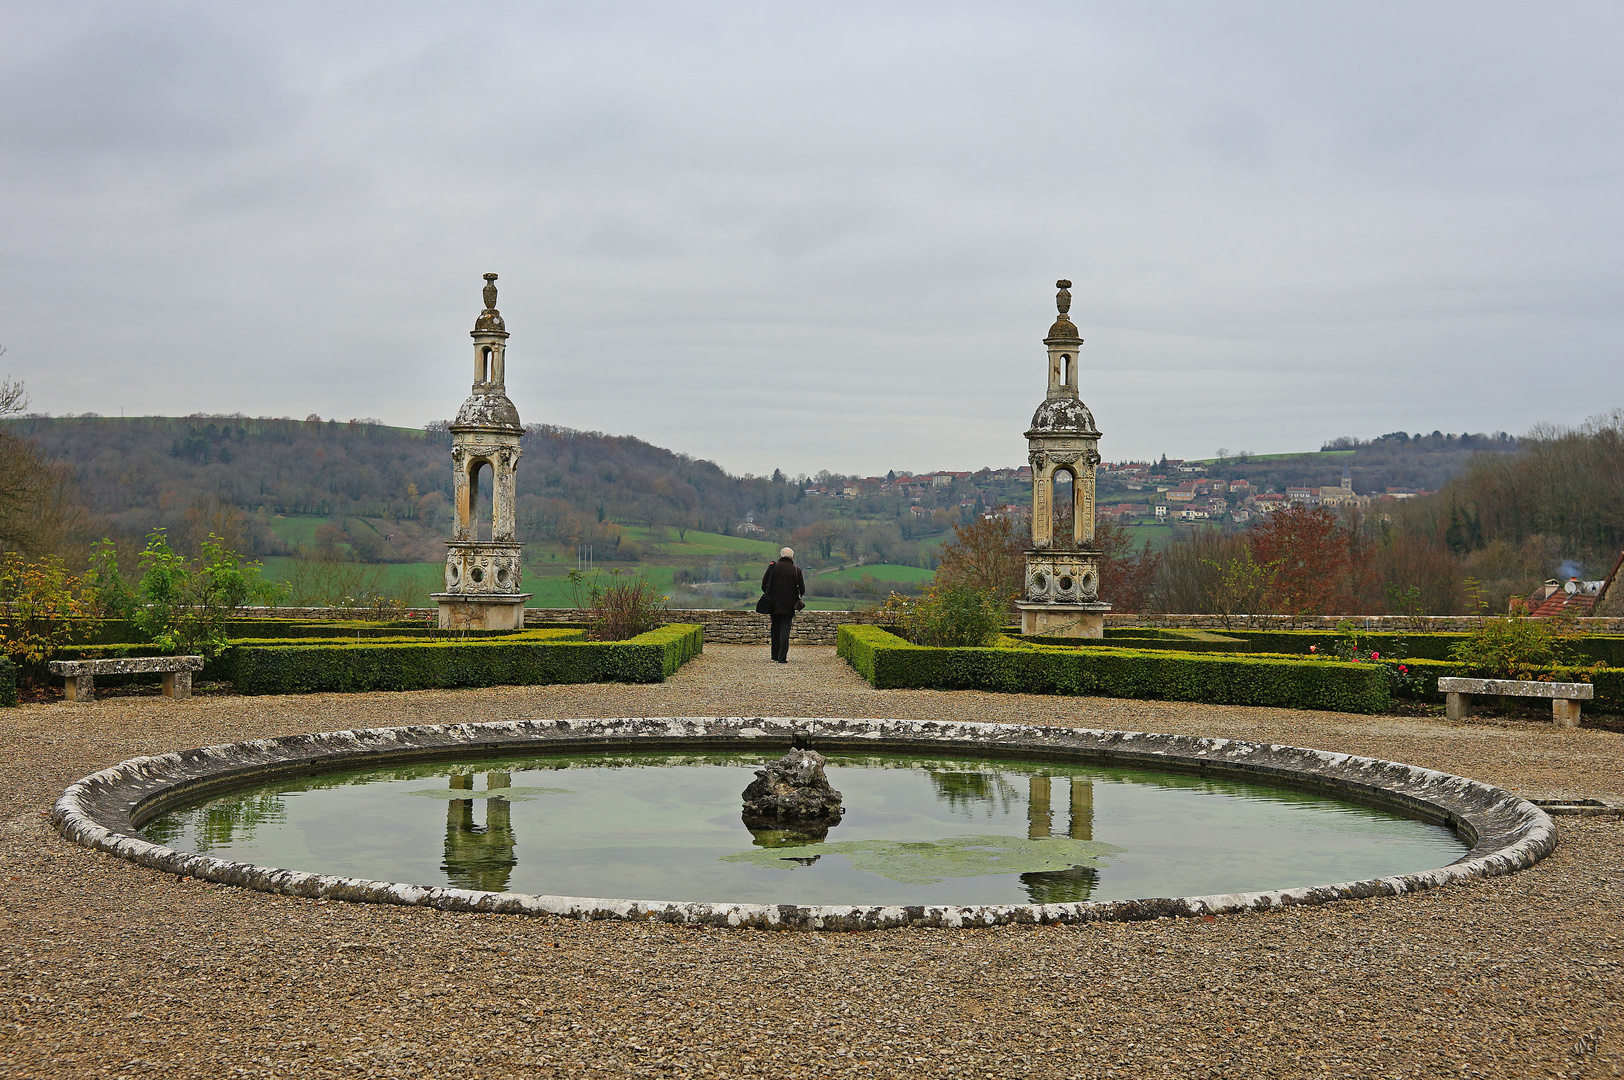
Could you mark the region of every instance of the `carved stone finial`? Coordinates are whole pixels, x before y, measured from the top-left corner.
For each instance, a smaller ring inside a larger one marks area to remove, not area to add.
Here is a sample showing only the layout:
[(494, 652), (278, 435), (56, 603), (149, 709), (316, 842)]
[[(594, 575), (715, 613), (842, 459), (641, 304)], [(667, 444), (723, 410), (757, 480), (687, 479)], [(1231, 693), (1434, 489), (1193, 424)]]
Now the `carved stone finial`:
[(497, 333), (506, 338), (505, 325), (501, 315), (496, 309), (497, 295), (496, 281), (499, 275), (492, 273), (483, 274), (485, 281), (483, 292), (484, 309), (475, 321), (474, 335)]
[(1061, 279), (1056, 282), (1058, 290), (1056, 301), (1059, 314), (1063, 316), (1068, 315), (1071, 303), (1071, 295), (1069, 291), (1072, 281), (1065, 279)]

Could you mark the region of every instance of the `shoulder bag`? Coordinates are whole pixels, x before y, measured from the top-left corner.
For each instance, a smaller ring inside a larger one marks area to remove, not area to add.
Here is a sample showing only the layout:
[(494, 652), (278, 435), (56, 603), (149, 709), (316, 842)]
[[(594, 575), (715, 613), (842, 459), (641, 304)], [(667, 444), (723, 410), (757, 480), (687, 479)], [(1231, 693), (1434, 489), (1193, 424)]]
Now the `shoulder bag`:
[(776, 562), (769, 569), (767, 576), (767, 582), (764, 586), (762, 594), (758, 600), (755, 609), (757, 613), (772, 615), (772, 602), (768, 592), (772, 581), (772, 576), (776, 570)]

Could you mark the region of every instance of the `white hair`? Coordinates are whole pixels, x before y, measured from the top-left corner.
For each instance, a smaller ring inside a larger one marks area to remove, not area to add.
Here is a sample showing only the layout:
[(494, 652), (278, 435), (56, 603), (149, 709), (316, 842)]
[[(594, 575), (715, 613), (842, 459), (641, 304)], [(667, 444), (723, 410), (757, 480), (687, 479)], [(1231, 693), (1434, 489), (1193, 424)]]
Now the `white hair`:
[(783, 547), (780, 551), (780, 556), (783, 557), (793, 558), (794, 552), (792, 548), (788, 547)]

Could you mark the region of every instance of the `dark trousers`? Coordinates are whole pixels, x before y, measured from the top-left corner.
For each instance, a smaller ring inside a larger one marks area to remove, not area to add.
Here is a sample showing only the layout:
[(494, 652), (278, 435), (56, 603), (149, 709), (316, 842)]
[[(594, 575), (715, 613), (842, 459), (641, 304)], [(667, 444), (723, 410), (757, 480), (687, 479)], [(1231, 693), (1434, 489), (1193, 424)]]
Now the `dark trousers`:
[(772, 659), (776, 661), (787, 661), (787, 656), (794, 613), (780, 615), (776, 614), (771, 614), (771, 641)]

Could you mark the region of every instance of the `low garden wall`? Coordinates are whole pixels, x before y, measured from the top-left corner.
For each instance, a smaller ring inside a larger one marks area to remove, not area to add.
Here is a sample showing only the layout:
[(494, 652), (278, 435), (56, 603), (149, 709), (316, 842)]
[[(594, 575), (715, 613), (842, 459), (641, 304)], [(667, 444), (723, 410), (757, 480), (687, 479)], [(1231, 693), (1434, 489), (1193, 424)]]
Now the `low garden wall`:
[[(705, 641), (710, 644), (736, 644), (765, 645), (769, 643), (770, 617), (749, 610), (695, 609), (672, 609), (663, 614), (665, 624), (695, 624), (703, 627)], [(798, 613), (792, 627), (791, 644), (808, 645), (835, 645), (840, 625), (877, 624), (883, 619), (876, 610), (848, 611), (807, 610)], [(272, 609), (243, 609), (248, 618), (262, 617), (283, 620), (327, 620), (353, 622), (362, 616), (353, 609), (323, 608), (276, 608)], [(526, 608), (526, 627), (586, 626), (591, 617), (589, 612), (571, 608)], [(397, 617), (396, 624), (409, 620), (421, 624), (432, 624), (437, 615), (436, 608), (415, 608), (406, 610)]]
[[(1471, 632), (1484, 621), (1485, 616), (1327, 615), (1317, 616), (1252, 615), (1156, 614), (1106, 613), (1106, 627), (1134, 627), (1211, 630), (1217, 632), (1242, 629), (1267, 630), (1309, 630), (1334, 631), (1339, 622), (1352, 621), (1362, 630), (1396, 633)], [(1593, 633), (1624, 633), (1624, 617), (1594, 617), (1575, 620), (1578, 628)]]
[[(1470, 632), (1483, 622), (1483, 616), (1389, 616), (1335, 615), (1320, 616), (1164, 614), (1107, 613), (1106, 628), (1200, 629), (1221, 633), (1237, 630), (1334, 632), (1338, 623), (1350, 619), (1363, 631), (1402, 634)], [(749, 610), (679, 609), (666, 612), (666, 622), (697, 623), (705, 628), (706, 641), (713, 644), (768, 644), (770, 626), (768, 617)], [(806, 645), (835, 645), (840, 625), (878, 625), (884, 620), (876, 610), (806, 611), (798, 613), (793, 626), (792, 643)], [(284, 619), (353, 621), (363, 617), (353, 609), (329, 608), (244, 609), (244, 616)], [(568, 608), (527, 608), (526, 626), (584, 625), (590, 617), (586, 612)], [(1580, 618), (1576, 625), (1589, 633), (1624, 633), (1624, 617)], [(436, 608), (416, 608), (405, 611), (399, 618), (428, 623), (436, 619)]]

